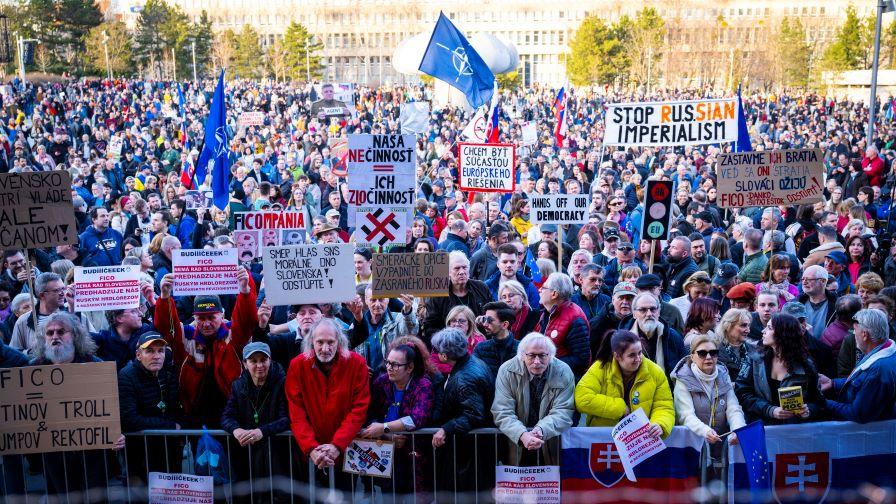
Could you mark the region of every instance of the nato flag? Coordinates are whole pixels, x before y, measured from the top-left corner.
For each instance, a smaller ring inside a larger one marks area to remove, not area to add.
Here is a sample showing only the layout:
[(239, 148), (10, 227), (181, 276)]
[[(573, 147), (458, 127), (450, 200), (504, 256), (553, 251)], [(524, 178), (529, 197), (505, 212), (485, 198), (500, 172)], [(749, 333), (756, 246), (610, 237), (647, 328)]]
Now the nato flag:
[(734, 431), (742, 451), (746, 466), (751, 494), (750, 502), (766, 502), (769, 495), (771, 481), (768, 466), (769, 459), (767, 452), (764, 425), (761, 421), (755, 421), (746, 426)]
[(210, 105), (210, 112), (205, 128), (204, 146), (195, 170), (196, 180), (201, 183), (206, 179), (208, 162), (213, 162), (212, 181), (213, 200), (216, 207), (222, 210), (226, 209), (229, 202), (230, 169), (229, 148), (226, 120), (226, 106), (224, 94), (224, 70), (222, 70)]
[(435, 27), (419, 68), (420, 71), (445, 82), (464, 93), (469, 103), (474, 109), (489, 103), (494, 92), (495, 77), (490, 69), (461, 33), (444, 14), (440, 13), (439, 19)]
[(738, 106), (738, 138), (733, 150), (736, 152), (750, 152), (754, 150), (752, 147), (748, 129), (742, 103), (740, 88), (739, 86), (737, 94)]

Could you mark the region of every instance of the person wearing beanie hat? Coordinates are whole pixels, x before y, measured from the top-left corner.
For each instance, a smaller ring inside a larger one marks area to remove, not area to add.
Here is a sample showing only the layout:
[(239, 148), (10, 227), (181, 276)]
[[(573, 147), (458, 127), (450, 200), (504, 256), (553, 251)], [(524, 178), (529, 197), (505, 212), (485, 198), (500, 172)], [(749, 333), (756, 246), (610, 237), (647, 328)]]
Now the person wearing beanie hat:
[(735, 308), (744, 309), (750, 311), (754, 311), (754, 302), (756, 298), (756, 290), (755, 285), (749, 282), (743, 282), (734, 286), (727, 292), (726, 297), (731, 303), (731, 308)]

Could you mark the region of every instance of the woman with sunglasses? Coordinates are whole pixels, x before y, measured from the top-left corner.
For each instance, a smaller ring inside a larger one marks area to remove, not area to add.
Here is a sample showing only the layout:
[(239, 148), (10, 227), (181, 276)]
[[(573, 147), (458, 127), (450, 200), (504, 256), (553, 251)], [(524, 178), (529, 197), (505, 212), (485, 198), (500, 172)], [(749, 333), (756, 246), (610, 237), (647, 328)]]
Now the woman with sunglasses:
[[(785, 313), (774, 314), (763, 331), (758, 350), (749, 356), (736, 380), (735, 391), (749, 421), (762, 420), (766, 425), (817, 421), (824, 408), (824, 399), (819, 391), (818, 374), (809, 356), (803, 328), (797, 318)], [(778, 390), (789, 387), (800, 387), (803, 404), (798, 412), (782, 409)]]
[[(746, 425), (744, 414), (735, 394), (733, 385), (724, 366), (718, 366), (719, 348), (714, 339), (706, 335), (700, 335), (691, 341), (691, 353), (679, 362), (670, 376), (675, 382), (673, 393), (677, 424), (684, 426), (710, 443), (710, 454), (713, 460), (712, 468), (713, 472), (720, 471), (721, 467), (717, 467), (716, 462), (721, 460), (723, 443), (721, 443), (723, 434)], [(728, 436), (730, 443), (737, 444), (737, 436), (733, 433)]]
[(626, 230), (629, 226), (628, 217), (624, 211), (625, 207), (625, 201), (623, 196), (611, 196), (607, 204), (607, 213), (606, 220), (614, 222), (618, 224), (620, 230)]

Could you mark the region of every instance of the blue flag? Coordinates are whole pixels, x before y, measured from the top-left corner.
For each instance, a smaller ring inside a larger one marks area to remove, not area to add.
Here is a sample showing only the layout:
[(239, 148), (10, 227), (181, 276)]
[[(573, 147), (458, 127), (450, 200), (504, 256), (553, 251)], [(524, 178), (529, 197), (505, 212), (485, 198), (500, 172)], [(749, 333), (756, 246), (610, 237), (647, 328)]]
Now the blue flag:
[(761, 421), (755, 421), (746, 426), (734, 431), (736, 435), (745, 460), (751, 496), (750, 502), (766, 502), (771, 486), (769, 470), (769, 458), (767, 452), (764, 425)]
[(748, 129), (742, 103), (740, 87), (739, 85), (737, 94), (738, 104), (738, 138), (733, 150), (736, 152), (750, 152), (754, 150), (752, 147)]
[(206, 122), (204, 144), (198, 163), (195, 169), (195, 177), (200, 183), (206, 179), (208, 163), (213, 161), (212, 180), (213, 201), (215, 206), (222, 210), (226, 209), (229, 201), (230, 166), (228, 139), (226, 123), (226, 106), (224, 94), (224, 70), (222, 70), (210, 106), (210, 113)]
[(489, 103), (494, 93), (495, 78), (493, 73), (463, 35), (444, 14), (440, 15), (420, 65), (419, 70), (454, 87), (464, 93), (470, 105), (475, 109)]
[(536, 259), (533, 255), (531, 251), (527, 248), (525, 260), (525, 265), (529, 268), (530, 272), (530, 276), (533, 282), (542, 282), (542, 276), (539, 268), (537, 264)]

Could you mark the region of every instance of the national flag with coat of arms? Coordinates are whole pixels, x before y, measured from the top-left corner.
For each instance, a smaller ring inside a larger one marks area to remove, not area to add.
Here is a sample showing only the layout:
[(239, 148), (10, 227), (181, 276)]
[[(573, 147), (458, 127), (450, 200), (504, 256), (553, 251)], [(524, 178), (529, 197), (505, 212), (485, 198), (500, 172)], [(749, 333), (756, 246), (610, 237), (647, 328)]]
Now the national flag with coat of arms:
[(564, 86), (560, 88), (552, 106), (552, 111), (555, 117), (555, 123), (554, 134), (557, 146), (560, 147), (565, 139), (567, 133), (566, 112), (567, 94)]
[[(863, 424), (848, 422), (820, 422), (803, 425), (765, 426), (765, 447), (767, 452), (764, 473), (768, 475), (771, 497), (778, 503), (792, 502), (809, 503), (865, 502), (869, 500), (858, 495), (857, 490), (867, 484), (888, 488), (896, 487), (896, 420)], [(751, 481), (748, 474), (753, 471), (744, 455), (745, 450), (753, 460), (756, 450), (729, 445), (730, 464), (728, 474), (729, 503), (757, 501), (766, 502), (765, 498), (756, 495), (758, 476)]]
[[(664, 441), (667, 448), (645, 460), (634, 468), (636, 483), (627, 480), (619, 454), (611, 436), (611, 428), (575, 427), (563, 433), (561, 441), (561, 490), (564, 502), (646, 502), (687, 501), (691, 491), (700, 485), (700, 455), (704, 440), (685, 427), (676, 427)], [(651, 498), (650, 492), (656, 492), (655, 498)], [(604, 493), (605, 497), (596, 493)]]

